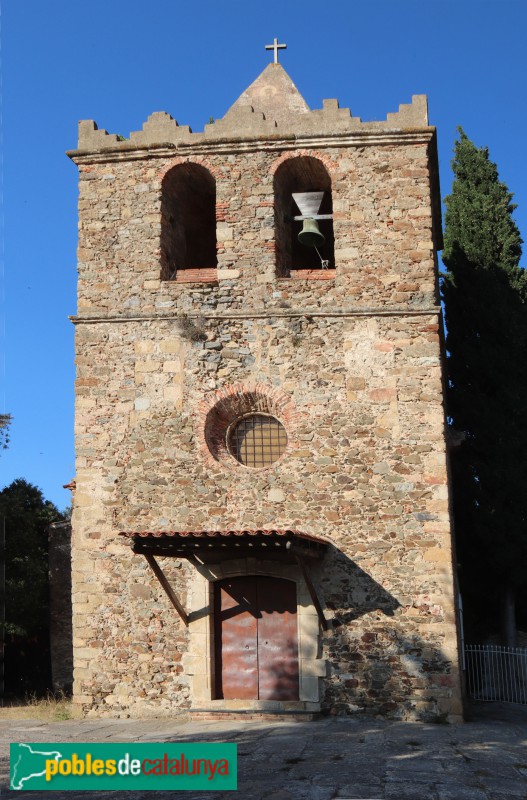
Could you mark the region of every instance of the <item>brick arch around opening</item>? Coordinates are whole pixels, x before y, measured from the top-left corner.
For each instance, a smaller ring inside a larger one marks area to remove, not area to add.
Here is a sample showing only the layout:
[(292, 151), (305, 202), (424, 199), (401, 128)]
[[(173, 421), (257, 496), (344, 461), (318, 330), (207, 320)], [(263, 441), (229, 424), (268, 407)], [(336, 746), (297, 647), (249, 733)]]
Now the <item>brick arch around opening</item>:
[[(240, 700), (216, 700), (214, 682), (214, 637), (213, 614), (214, 582), (226, 578), (261, 575), (293, 581), (296, 585), (299, 656), (299, 710), (315, 712), (320, 709), (321, 690), (319, 679), (327, 675), (327, 661), (321, 657), (322, 646), (318, 616), (298, 566), (294, 564), (266, 561), (255, 558), (243, 558), (228, 560), (215, 564), (197, 564), (191, 582), (189, 596), (191, 611), (189, 618), (189, 630), (190, 638), (188, 655), (183, 657), (183, 666), (189, 678), (191, 687), (192, 707), (196, 709), (229, 710), (241, 710)], [(280, 701), (246, 700), (243, 704), (243, 710), (282, 710)], [(296, 701), (288, 701), (287, 706), (289, 710)]]
[(159, 179), (162, 181), (166, 174), (171, 171), (174, 167), (186, 164), (191, 164), (203, 167), (210, 173), (215, 180), (218, 180), (221, 176), (221, 172), (217, 167), (204, 157), (197, 155), (187, 157), (179, 156), (174, 158), (163, 164), (162, 168), (157, 173)]
[[(196, 421), (199, 450), (205, 461), (211, 466), (220, 464), (230, 469), (245, 469), (229, 452), (226, 437), (229, 426), (238, 418), (248, 414), (261, 413), (276, 417), (285, 427), (289, 439), (284, 455), (292, 448), (296, 446), (295, 435), (300, 418), (300, 413), (291, 397), (280, 389), (261, 382), (230, 385), (208, 396), (198, 405)], [(271, 469), (279, 463), (280, 459), (270, 466), (262, 469)]]
[(302, 149), (298, 150), (292, 150), (284, 153), (272, 162), (269, 172), (273, 177), (278, 169), (285, 161), (300, 157), (308, 157), (313, 158), (321, 162), (328, 172), (331, 178), (333, 178), (338, 169), (337, 161), (333, 159), (328, 155), (321, 151), (313, 149)]

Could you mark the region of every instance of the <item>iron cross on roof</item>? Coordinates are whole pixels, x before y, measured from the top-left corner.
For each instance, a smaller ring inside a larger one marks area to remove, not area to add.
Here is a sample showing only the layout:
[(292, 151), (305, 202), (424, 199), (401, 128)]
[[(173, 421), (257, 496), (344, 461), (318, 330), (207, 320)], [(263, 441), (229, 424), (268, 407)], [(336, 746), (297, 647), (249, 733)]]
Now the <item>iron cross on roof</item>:
[(267, 50), (274, 50), (274, 63), (277, 64), (278, 62), (278, 49), (287, 49), (287, 44), (279, 44), (277, 39), (275, 36), (273, 45), (266, 45), (265, 48)]

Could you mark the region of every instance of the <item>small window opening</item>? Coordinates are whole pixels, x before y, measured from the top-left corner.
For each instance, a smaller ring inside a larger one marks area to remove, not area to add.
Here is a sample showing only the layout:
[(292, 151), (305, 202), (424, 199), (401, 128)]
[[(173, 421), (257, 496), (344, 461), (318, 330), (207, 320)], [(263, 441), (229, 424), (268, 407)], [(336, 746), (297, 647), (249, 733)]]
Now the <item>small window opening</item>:
[(161, 242), (162, 280), (180, 280), (182, 271), (214, 270), (217, 266), (216, 237), (216, 191), (215, 180), (208, 170), (197, 164), (188, 163), (175, 166), (165, 175), (162, 186), (161, 223)]
[(284, 427), (279, 420), (271, 416), (259, 414), (252, 414), (236, 420), (227, 432), (227, 446), (230, 453), (240, 463), (246, 466), (255, 468), (269, 466), (280, 458), (284, 452), (287, 444), (287, 435)]
[(275, 173), (274, 182), (275, 209), (276, 269), (278, 277), (289, 277), (292, 270), (319, 270), (325, 267), (335, 269), (333, 219), (316, 220), (320, 232), (326, 241), (319, 247), (307, 246), (298, 240), (298, 234), (302, 231), (304, 223), (300, 220), (294, 220), (294, 216), (300, 216), (300, 211), (293, 197), (293, 193), (322, 192), (323, 194), (318, 213), (319, 217), (333, 214), (331, 183), (330, 175), (320, 160), (308, 156), (291, 158), (282, 163)]

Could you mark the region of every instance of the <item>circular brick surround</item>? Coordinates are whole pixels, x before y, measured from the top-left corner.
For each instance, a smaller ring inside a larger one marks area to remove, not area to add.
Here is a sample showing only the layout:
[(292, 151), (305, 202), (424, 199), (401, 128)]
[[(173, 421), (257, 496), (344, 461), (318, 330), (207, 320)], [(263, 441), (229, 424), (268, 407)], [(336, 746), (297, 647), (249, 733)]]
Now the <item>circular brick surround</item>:
[[(288, 442), (285, 452), (291, 447), (298, 416), (298, 412), (291, 397), (275, 387), (260, 383), (246, 384), (239, 384), (225, 387), (203, 402), (198, 409), (198, 430), (200, 438), (200, 450), (209, 462), (211, 458), (216, 462), (232, 469), (246, 469), (229, 452), (227, 444), (227, 431), (235, 420), (245, 415), (260, 413), (270, 415), (278, 419), (287, 430)], [(256, 469), (271, 469), (281, 460), (279, 459), (271, 465)]]

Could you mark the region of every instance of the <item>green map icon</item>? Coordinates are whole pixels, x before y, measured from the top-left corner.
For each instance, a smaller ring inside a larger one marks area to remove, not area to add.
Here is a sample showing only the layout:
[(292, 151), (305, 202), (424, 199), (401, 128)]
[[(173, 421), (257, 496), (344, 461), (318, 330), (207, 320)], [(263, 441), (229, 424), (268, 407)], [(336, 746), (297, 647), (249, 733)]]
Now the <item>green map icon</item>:
[(11, 745), (10, 755), (11, 763), (11, 779), (10, 788), (13, 790), (19, 790), (29, 788), (26, 784), (34, 780), (42, 779), (45, 775), (46, 762), (51, 759), (57, 761), (63, 756), (59, 751), (41, 750), (37, 749), (39, 745), (33, 745), (22, 743)]

